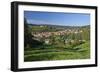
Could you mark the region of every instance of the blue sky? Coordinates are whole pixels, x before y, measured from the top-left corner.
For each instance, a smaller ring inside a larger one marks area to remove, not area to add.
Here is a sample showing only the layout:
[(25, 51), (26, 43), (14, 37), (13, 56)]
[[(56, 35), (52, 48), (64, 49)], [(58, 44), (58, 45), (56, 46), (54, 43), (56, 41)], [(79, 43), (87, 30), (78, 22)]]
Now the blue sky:
[(28, 23), (33, 24), (47, 24), (56, 25), (71, 26), (80, 26), (89, 25), (90, 23), (90, 14), (76, 13), (68, 13), (54, 12), (46, 12), (32, 11), (24, 11), (24, 16), (27, 20)]

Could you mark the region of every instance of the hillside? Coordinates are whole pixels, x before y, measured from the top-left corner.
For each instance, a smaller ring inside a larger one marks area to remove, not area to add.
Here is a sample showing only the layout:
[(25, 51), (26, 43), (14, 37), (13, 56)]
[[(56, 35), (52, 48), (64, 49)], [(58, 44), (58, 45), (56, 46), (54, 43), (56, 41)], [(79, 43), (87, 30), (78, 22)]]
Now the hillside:
[(90, 44), (89, 46), (90, 42), (90, 25), (82, 26), (63, 26), (57, 25), (41, 24), (26, 24), (24, 28), (25, 29), (24, 38), (25, 36), (24, 40), (25, 38), (24, 47), (24, 61), (35, 61), (52, 60), (61, 60), (78, 59), (86, 59), (90, 58)]

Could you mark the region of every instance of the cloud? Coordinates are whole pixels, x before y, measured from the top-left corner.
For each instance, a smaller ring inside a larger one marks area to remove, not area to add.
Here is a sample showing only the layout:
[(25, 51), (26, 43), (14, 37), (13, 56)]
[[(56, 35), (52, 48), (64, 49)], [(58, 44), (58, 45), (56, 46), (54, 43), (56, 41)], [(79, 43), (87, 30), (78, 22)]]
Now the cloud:
[(41, 20), (33, 19), (29, 19), (26, 21), (30, 24), (53, 24), (53, 23)]

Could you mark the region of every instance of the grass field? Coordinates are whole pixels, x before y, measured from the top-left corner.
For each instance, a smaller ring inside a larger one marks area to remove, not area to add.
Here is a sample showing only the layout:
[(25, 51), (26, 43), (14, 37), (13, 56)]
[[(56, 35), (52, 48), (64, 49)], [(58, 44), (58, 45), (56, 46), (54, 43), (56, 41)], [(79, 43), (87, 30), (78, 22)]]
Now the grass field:
[(80, 59), (86, 59), (90, 58), (90, 42), (89, 41), (82, 44), (72, 47), (69, 48), (66, 44), (66, 46), (62, 46), (50, 45), (45, 45), (35, 48), (26, 48), (28, 49), (24, 51), (24, 61), (44, 61), (48, 60), (46, 61), (51, 60), (65, 60)]

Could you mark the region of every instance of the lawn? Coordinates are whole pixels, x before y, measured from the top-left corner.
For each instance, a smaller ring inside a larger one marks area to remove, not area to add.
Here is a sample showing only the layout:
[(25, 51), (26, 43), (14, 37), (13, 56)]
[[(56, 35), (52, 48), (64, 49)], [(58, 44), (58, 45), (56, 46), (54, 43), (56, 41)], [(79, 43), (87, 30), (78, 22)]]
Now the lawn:
[(67, 46), (60, 46), (60, 47), (56, 45), (49, 45), (41, 46), (37, 48), (28, 48), (28, 50), (25, 50), (24, 53), (24, 61), (27, 61), (25, 62), (30, 61), (41, 61), (56, 60), (65, 60), (80, 59), (89, 59), (90, 57), (90, 45), (89, 41), (87, 42), (86, 42), (82, 44), (72, 47), (74, 48), (70, 48)]

